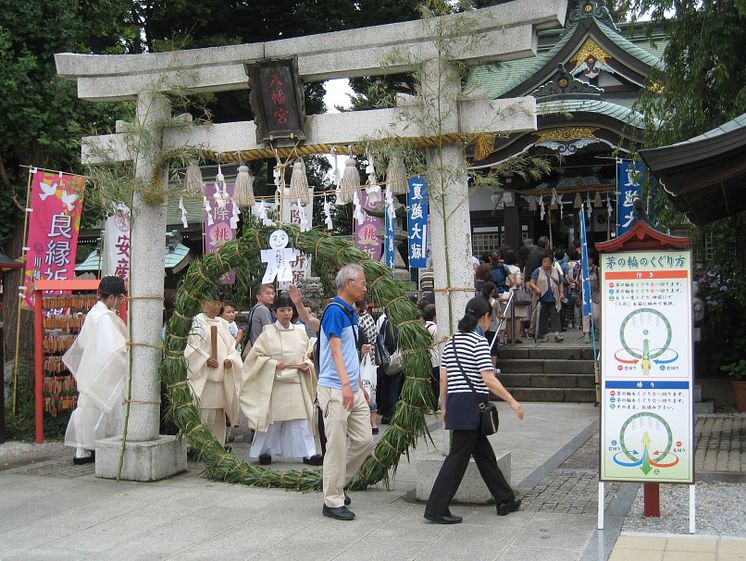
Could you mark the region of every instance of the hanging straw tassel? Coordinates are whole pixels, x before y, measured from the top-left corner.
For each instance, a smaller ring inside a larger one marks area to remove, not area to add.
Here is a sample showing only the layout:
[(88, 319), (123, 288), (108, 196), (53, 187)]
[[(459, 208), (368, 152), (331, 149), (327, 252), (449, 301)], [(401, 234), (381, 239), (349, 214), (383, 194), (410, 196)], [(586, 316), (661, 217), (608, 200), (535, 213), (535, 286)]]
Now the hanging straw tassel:
[(529, 211), (534, 212), (537, 210), (537, 201), (535, 197), (530, 195), (529, 200), (529, 207), (528, 205)]
[(195, 197), (204, 195), (204, 181), (200, 169), (196, 160), (193, 160), (187, 165), (184, 183), (184, 189), (187, 194)]
[(386, 175), (386, 185), (393, 195), (402, 195), (408, 193), (407, 173), (398, 152), (394, 152), (391, 157)]
[(351, 203), (353, 200), (353, 194), (361, 189), (360, 178), (356, 165), (355, 157), (351, 156), (347, 159), (337, 199), (337, 205), (345, 205)]
[(308, 204), (308, 194), (309, 186), (306, 175), (306, 169), (301, 157), (293, 164), (293, 169), (290, 181), (290, 190), (289, 195), (291, 200), (295, 200), (299, 201), (299, 204)]
[(597, 191), (594, 198), (594, 208), (599, 208), (603, 205), (601, 194), (599, 191)]
[(573, 205), (575, 209), (580, 209), (582, 206), (582, 199), (580, 193), (578, 192), (575, 197), (574, 199), (574, 203)]
[(244, 165), (239, 165), (238, 172), (236, 179), (234, 189), (234, 196), (233, 196), (235, 204), (243, 208), (252, 207), (255, 203), (255, 199), (253, 187), (254, 178), (250, 175), (248, 166)]

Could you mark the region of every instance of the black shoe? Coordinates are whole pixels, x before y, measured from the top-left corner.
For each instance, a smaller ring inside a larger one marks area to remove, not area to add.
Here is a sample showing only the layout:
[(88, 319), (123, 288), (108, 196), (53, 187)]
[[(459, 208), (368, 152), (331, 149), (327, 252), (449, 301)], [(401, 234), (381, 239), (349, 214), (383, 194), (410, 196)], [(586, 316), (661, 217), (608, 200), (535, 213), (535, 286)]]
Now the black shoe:
[(377, 427), (372, 427), (372, 434), (374, 435), (378, 435), (379, 433), (379, 427), (375, 426)]
[(344, 495), (344, 504), (345, 506), (349, 506), (351, 503), (351, 499), (349, 495), (345, 492)]
[(327, 517), (332, 518), (339, 520), (346, 521), (350, 521), (355, 518), (355, 514), (349, 510), (346, 506), (336, 507), (329, 507), (324, 503), (322, 510), (322, 514)]
[(229, 453), (233, 452), (232, 451), (232, 446), (228, 445), (225, 445), (224, 448), (225, 451)]
[(76, 465), (82, 465), (92, 463), (96, 462), (95, 461), (95, 456), (96, 455), (92, 454), (90, 456), (84, 457), (74, 457), (73, 460), (73, 464)]
[(496, 508), (498, 516), (505, 516), (512, 512), (519, 510), (522, 502), (520, 498), (514, 498), (513, 500), (498, 504)]
[(386, 425), (390, 424), (390, 417), (384, 416), (382, 418), (381, 416), (380, 422), (381, 424)]
[(319, 466), (323, 465), (323, 456), (317, 454), (310, 457), (304, 457), (302, 461), (303, 461), (304, 464), (315, 466)]
[(261, 454), (259, 457), (259, 465), (271, 465), (272, 459), (271, 455), (269, 454)]
[(441, 524), (457, 524), (462, 522), (462, 517), (449, 514), (445, 515), (437, 514), (425, 511), (424, 516), (429, 521)]

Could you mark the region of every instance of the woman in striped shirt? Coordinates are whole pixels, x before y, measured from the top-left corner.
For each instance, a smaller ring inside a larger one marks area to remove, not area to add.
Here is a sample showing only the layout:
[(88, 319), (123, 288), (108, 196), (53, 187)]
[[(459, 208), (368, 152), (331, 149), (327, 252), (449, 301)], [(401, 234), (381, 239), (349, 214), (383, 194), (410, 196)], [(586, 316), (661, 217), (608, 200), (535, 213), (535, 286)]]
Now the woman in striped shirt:
[(498, 467), (493, 450), (486, 436), (481, 433), (479, 404), (488, 401), (490, 390), (510, 405), (519, 419), (524, 419), (523, 407), (518, 403), (496, 378), (490, 358), (489, 344), (486, 339), (475, 330), (479, 326), (483, 331), (489, 328), (491, 308), (488, 302), (480, 296), (468, 301), (465, 314), (458, 324), (458, 331), (444, 347), (441, 363), (440, 390), (443, 422), (446, 429), (453, 431), (450, 451), (444, 462), (433, 486), (425, 511), (424, 517), (430, 521), (445, 524), (459, 524), (463, 519), (450, 513), (449, 504), (458, 489), (472, 455), (483, 478), (496, 502), (497, 515), (503, 516), (518, 509), (521, 505)]

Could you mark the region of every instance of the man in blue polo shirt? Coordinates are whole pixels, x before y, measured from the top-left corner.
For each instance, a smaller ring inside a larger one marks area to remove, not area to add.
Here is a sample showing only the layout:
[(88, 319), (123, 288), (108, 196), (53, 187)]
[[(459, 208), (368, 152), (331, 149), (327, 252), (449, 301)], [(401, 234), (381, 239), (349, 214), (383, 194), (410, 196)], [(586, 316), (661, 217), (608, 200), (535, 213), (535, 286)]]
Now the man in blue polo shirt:
[(358, 325), (354, 303), (362, 299), (366, 292), (366, 283), (363, 267), (353, 264), (342, 267), (336, 277), (337, 295), (324, 311), (319, 332), (319, 358), (318, 401), (323, 416), (327, 442), (323, 465), (323, 488), (324, 498), (322, 515), (340, 520), (353, 520), (356, 516), (346, 507), (351, 501), (343, 491), (367, 457), (372, 440), (369, 408), (363, 391), (359, 384), (359, 362), (356, 345)]

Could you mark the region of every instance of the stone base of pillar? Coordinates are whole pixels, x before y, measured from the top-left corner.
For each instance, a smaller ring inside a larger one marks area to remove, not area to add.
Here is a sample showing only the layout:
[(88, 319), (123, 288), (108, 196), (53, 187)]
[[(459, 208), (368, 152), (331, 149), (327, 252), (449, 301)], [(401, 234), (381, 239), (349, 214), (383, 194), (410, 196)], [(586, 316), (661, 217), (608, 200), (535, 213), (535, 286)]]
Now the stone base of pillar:
[[(453, 501), (457, 503), (478, 504), (488, 504), (495, 502), (481, 476), (474, 460), (470, 459), (466, 472)], [(445, 459), (443, 455), (436, 451), (427, 455), (418, 457), (416, 461), (416, 499), (422, 501), (427, 501), (436, 478)], [(511, 483), (511, 451), (503, 452), (495, 451), (497, 464), (509, 484)]]
[[(186, 440), (172, 435), (160, 435), (156, 440), (140, 442), (127, 442), (125, 447), (121, 479), (132, 481), (157, 481), (171, 476), (186, 470), (187, 461), (186, 450)], [(100, 478), (117, 479), (122, 437), (114, 437), (96, 441), (95, 475)]]

